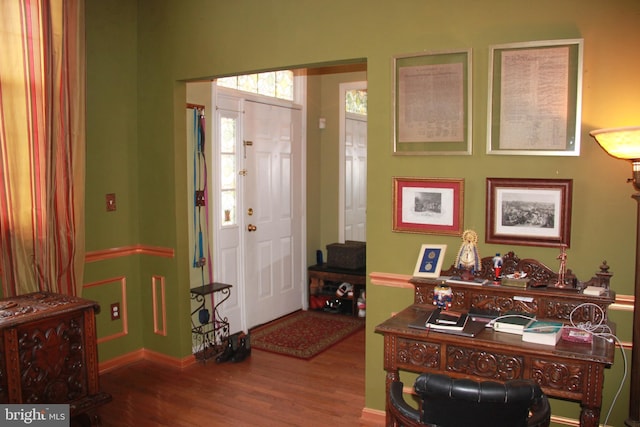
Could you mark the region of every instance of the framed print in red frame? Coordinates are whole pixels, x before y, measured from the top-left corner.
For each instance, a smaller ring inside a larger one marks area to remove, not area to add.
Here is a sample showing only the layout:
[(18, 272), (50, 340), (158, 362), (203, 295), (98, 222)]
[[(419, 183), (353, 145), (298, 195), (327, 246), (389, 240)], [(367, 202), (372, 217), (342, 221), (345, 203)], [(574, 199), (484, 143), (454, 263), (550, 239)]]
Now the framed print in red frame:
[(486, 243), (512, 244), (528, 246), (555, 247), (570, 247), (573, 179), (540, 179), (486, 178)]
[(464, 179), (393, 177), (393, 232), (452, 235), (461, 235), (463, 226), (463, 219)]

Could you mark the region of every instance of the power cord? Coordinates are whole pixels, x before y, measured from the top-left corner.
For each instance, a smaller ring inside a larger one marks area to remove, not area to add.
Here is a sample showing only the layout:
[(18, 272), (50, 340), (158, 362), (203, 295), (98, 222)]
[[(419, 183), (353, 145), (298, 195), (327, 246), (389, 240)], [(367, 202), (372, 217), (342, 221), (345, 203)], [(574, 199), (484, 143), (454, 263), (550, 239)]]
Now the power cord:
[[(605, 427), (620, 394), (627, 377), (628, 363), (625, 351), (622, 343), (618, 337), (612, 333), (611, 328), (607, 325), (603, 323), (605, 316), (604, 310), (598, 305), (591, 303), (584, 303), (575, 307), (571, 312), (569, 317), (572, 326), (590, 334), (595, 338), (599, 338), (604, 339), (610, 342), (615, 342), (619, 348), (623, 359), (623, 376), (620, 382), (618, 389), (613, 398), (611, 404), (604, 421)], [(586, 307), (595, 308), (600, 312), (600, 321), (596, 324), (592, 323), (591, 321), (575, 323), (573, 318), (576, 311)]]

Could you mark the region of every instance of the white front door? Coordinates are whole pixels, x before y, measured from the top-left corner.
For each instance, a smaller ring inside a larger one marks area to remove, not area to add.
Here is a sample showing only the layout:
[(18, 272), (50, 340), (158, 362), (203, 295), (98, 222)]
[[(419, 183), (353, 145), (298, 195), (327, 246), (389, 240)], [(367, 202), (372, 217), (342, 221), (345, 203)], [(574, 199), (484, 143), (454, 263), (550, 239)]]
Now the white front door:
[(244, 227), (244, 296), (247, 329), (267, 322), (302, 308), (302, 264), (303, 250), (300, 236), (303, 212), (301, 190), (301, 110), (256, 102), (246, 101), (244, 105), (243, 129), (244, 135), (244, 171), (242, 177), (244, 191), (242, 215)]

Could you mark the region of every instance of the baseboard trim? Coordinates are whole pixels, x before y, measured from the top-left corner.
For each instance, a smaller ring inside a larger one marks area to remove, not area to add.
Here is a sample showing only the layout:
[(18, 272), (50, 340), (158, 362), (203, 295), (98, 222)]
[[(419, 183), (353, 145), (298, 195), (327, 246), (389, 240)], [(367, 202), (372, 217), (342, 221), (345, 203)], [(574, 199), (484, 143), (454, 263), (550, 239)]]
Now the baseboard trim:
[(194, 355), (190, 355), (183, 358), (177, 358), (147, 349), (140, 349), (121, 356), (99, 363), (99, 373), (102, 374), (121, 367), (144, 360), (152, 361), (158, 363), (176, 368), (182, 369), (196, 363), (195, 357)]
[(385, 411), (378, 410), (370, 408), (365, 407), (362, 411), (361, 418), (362, 423), (367, 426), (376, 427), (381, 426), (385, 426), (386, 422), (386, 415)]

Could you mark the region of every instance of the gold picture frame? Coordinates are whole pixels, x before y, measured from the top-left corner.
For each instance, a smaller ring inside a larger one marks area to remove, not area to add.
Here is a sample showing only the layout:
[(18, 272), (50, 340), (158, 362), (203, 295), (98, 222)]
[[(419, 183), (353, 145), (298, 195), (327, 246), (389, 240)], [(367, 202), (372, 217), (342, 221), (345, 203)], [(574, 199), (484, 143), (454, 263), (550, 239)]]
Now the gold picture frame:
[(494, 45), (490, 47), (488, 105), (487, 154), (510, 155), (566, 156), (580, 156), (583, 53), (583, 39), (567, 39)]
[(394, 56), (393, 61), (393, 85), (394, 115), (393, 119), (394, 137), (394, 155), (472, 155), (472, 119), (470, 114), (472, 89), (471, 79), (472, 65), (472, 49), (439, 52), (423, 53)]

